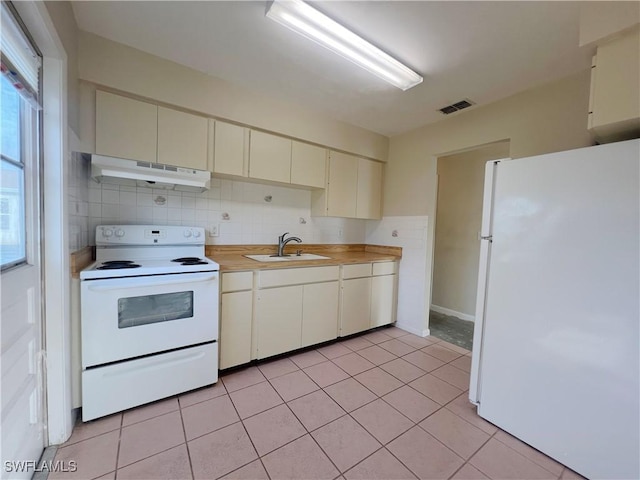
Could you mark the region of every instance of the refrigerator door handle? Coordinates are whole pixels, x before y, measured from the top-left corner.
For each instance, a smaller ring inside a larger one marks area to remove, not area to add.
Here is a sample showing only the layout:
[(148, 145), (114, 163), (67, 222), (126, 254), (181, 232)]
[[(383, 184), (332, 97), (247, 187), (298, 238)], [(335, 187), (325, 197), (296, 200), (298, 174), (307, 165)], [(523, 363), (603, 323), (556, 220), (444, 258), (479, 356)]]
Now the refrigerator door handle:
[(495, 182), (500, 161), (490, 161), (486, 163), (484, 187), (482, 224), (479, 236), (481, 241), (480, 246), (480, 255), (478, 273), (478, 288), (476, 300), (476, 309), (472, 356), (472, 364), (469, 391), (469, 400), (476, 405), (480, 404), (481, 391), (480, 393), (481, 363), (483, 338), (486, 294), (489, 273), (492, 241), (492, 216)]

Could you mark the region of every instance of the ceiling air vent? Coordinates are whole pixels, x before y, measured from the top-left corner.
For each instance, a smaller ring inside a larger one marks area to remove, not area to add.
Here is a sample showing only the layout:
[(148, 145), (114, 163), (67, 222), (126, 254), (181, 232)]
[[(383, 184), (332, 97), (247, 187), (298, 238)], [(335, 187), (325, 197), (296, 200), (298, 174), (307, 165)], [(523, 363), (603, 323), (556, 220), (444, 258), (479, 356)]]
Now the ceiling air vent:
[(447, 115), (474, 105), (475, 103), (467, 99), (460, 101), (439, 109), (440, 112)]

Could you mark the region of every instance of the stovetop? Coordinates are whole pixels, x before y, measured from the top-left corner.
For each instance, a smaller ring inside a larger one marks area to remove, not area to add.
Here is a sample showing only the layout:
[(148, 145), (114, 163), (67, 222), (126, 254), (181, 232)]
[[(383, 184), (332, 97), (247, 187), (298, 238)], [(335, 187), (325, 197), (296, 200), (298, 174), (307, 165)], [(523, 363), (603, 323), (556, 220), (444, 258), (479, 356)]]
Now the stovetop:
[(104, 225), (96, 227), (96, 262), (85, 269), (80, 274), (81, 280), (187, 273), (218, 271), (220, 266), (204, 256), (204, 229), (199, 227), (137, 225)]
[(173, 261), (173, 259), (142, 259), (98, 261), (83, 270), (80, 274), (81, 280), (120, 277), (126, 277), (150, 275), (173, 274), (215, 271), (219, 270), (219, 265), (205, 257), (187, 257), (195, 259), (190, 261), (182, 262)]

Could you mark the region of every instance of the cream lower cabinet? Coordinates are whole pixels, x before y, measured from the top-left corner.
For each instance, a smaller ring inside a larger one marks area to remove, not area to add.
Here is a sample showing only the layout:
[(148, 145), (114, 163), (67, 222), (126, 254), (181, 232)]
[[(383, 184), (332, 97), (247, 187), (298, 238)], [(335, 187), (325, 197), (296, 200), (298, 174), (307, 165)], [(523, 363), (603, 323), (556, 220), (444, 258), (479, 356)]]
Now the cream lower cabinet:
[(301, 344), (302, 320), (303, 286), (289, 286), (260, 290), (257, 295), (256, 316), (258, 333), (257, 342), (257, 358), (265, 358), (299, 348)]
[(379, 262), (349, 265), (293, 268), (256, 271), (254, 280), (254, 272), (231, 272), (222, 274), (221, 295), (220, 368), (223, 369), (247, 363), (255, 359), (262, 359), (360, 332), (395, 321), (397, 262)]
[(220, 333), (219, 340), (220, 364), (219, 368), (223, 369), (247, 363), (251, 360), (253, 309), (253, 271), (237, 272), (223, 273), (221, 284)]
[(256, 310), (255, 315), (257, 326), (256, 358), (261, 359), (335, 338), (337, 334), (338, 316), (338, 289), (339, 267), (335, 266), (269, 270), (259, 272), (259, 282), (256, 297)]
[(354, 279), (343, 280), (341, 296), (342, 297), (340, 317), (341, 319), (340, 332), (340, 336), (346, 336), (366, 330), (370, 328), (371, 277)]
[(340, 320), (340, 336), (345, 336), (395, 322), (396, 301), (397, 269), (397, 262), (377, 262), (364, 264), (344, 265), (342, 272), (341, 309)]
[(301, 346), (304, 347), (328, 341), (337, 338), (338, 334), (338, 314), (339, 292), (339, 281), (304, 285), (303, 290), (302, 340)]
[(373, 328), (389, 324), (395, 322), (395, 293), (396, 275), (386, 275), (382, 276), (371, 277), (371, 317), (370, 327)]

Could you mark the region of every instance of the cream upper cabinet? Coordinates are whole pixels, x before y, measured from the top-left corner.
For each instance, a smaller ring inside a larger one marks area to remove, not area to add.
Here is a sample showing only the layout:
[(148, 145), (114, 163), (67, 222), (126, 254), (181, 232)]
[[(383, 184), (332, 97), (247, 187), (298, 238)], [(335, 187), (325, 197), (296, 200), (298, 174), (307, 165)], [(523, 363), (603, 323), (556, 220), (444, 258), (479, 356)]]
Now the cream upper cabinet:
[(253, 178), (286, 183), (290, 183), (291, 179), (291, 157), (292, 141), (285, 138), (257, 131), (251, 131), (250, 143), (249, 166), (249, 177)]
[(636, 29), (612, 40), (598, 47), (592, 72), (592, 78), (589, 121), (589, 128), (599, 140), (607, 142), (624, 140), (640, 136), (640, 28)]
[(202, 117), (98, 90), (96, 94), (96, 153), (122, 158), (203, 170), (207, 170), (208, 150), (208, 118)]
[(354, 156), (331, 151), (330, 153), (329, 170), (329, 179), (327, 191), (327, 216), (348, 217), (352, 218), (356, 216), (357, 183), (358, 169), (358, 158)]
[(381, 218), (382, 180), (382, 163), (369, 160), (362, 158), (358, 158), (357, 192), (356, 209), (356, 217), (364, 219), (377, 219)]
[(328, 341), (337, 338), (338, 334), (338, 325), (339, 281), (333, 281), (333, 282), (304, 285), (303, 292), (302, 342), (301, 346), (304, 347)]
[(210, 167), (214, 173), (242, 177), (248, 177), (249, 159), (248, 160), (250, 130), (247, 128), (219, 121), (210, 120), (210, 135), (213, 137), (211, 141), (213, 145), (211, 163)]
[(158, 106), (158, 115), (157, 128), (158, 136), (157, 159), (158, 163), (202, 170), (207, 170), (208, 122), (207, 118)]
[(109, 156), (151, 162), (156, 162), (157, 157), (158, 123), (158, 107), (152, 104), (101, 91), (96, 91), (96, 153)]
[(325, 191), (312, 191), (311, 215), (316, 216), (327, 216), (369, 219), (377, 219), (381, 217), (382, 182), (382, 164), (377, 162), (347, 154), (331, 151), (329, 155), (328, 172), (328, 185)]
[(293, 184), (321, 188), (326, 188), (327, 149), (296, 141), (292, 141), (291, 166), (291, 183)]

